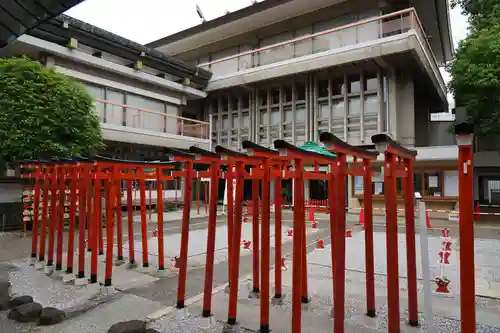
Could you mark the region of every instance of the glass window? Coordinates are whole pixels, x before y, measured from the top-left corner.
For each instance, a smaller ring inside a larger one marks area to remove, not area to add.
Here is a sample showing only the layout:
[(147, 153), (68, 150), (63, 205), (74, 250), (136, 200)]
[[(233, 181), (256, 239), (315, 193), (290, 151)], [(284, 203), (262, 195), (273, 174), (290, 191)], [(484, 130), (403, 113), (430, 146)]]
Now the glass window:
[(297, 83), (295, 89), (296, 99), (297, 101), (301, 101), (305, 100), (305, 85), (302, 83)]
[[(117, 105), (109, 103), (110, 104), (106, 104), (106, 123), (111, 124), (120, 125), (120, 126), (124, 125), (124, 119), (123, 117), (124, 109), (121, 105)], [(123, 92), (118, 91), (107, 88), (106, 91), (106, 99), (110, 102), (123, 105), (125, 100), (125, 96)]]
[(234, 130), (236, 130), (238, 126), (237, 123), (238, 118), (238, 114), (237, 113), (233, 113), (231, 119), (231, 128)]
[(434, 173), (425, 173), (424, 176), (424, 195), (427, 196), (441, 196), (443, 195), (442, 190), (443, 186), (442, 181), (442, 173), (436, 172)]
[(378, 96), (376, 95), (367, 95), (369, 96), (365, 96), (364, 107), (364, 113), (365, 115), (372, 114), (376, 114), (378, 109)]
[(277, 88), (273, 88), (271, 91), (271, 99), (272, 99), (271, 103), (274, 104), (279, 104), (280, 100), (280, 90)]
[(267, 105), (267, 92), (265, 91), (260, 91), (258, 92), (259, 100), (259, 104), (260, 106), (264, 106)]
[(329, 107), (328, 103), (320, 103), (318, 108), (319, 118), (320, 119), (328, 119), (329, 115)]
[(271, 123), (269, 124), (274, 125), (279, 125), (281, 122), (279, 109), (274, 109), (272, 110), (271, 111), (270, 118)]
[(344, 78), (340, 78), (338, 79), (332, 80), (331, 89), (332, 87), (332, 96), (341, 95), (343, 95), (344, 85)]
[(422, 190), (422, 179), (423, 175), (421, 174), (416, 173), (415, 175), (414, 173), (414, 192), (420, 193), (422, 195), (424, 194)]
[(364, 81), (364, 90), (367, 91), (376, 91), (378, 83), (377, 76), (376, 74), (365, 74)]
[(364, 190), (364, 181), (362, 176), (355, 176), (353, 177), (354, 183), (354, 194), (358, 195), (363, 194)]
[(338, 99), (340, 100), (334, 100), (332, 106), (332, 117), (335, 118), (343, 118), (345, 114), (345, 104), (343, 99)]
[(348, 112), (348, 116), (359, 116), (360, 114), (361, 109), (360, 98), (350, 98), (349, 101)]
[(267, 125), (268, 123), (268, 118), (267, 111), (260, 111), (260, 119), (259, 124), (262, 125)]
[(179, 116), (179, 106), (171, 104), (166, 104), (166, 112), (168, 116), (166, 117), (166, 132), (169, 133), (177, 133), (178, 127), (178, 120), (177, 116)]
[(318, 83), (318, 96), (321, 97), (327, 97), (328, 95), (328, 80), (319, 80)]
[(284, 102), (288, 102), (292, 101), (292, 87), (287, 86), (289, 87), (283, 87), (284, 98)]
[(304, 105), (297, 105), (296, 108), (296, 122), (304, 122), (305, 120), (306, 114), (306, 110)]
[(238, 110), (238, 98), (233, 96), (230, 98), (231, 110), (234, 110), (232, 111), (237, 110)]
[(348, 78), (349, 86), (348, 85), (349, 90), (348, 93), (359, 93), (361, 90), (360, 77), (358, 76), (351, 76)]
[(249, 114), (245, 112), (245, 113), (242, 114), (242, 118), (241, 125), (242, 123), (242, 128), (248, 128), (249, 126)]
[(228, 115), (224, 115), (223, 117), (222, 115), (222, 128), (225, 129), (229, 129), (229, 119)]
[(242, 108), (244, 109), (248, 109), (249, 107), (250, 99), (249, 101), (250, 96), (247, 94), (246, 94), (242, 96)]
[(227, 112), (228, 110), (229, 104), (228, 104), (229, 102), (227, 97), (225, 95), (223, 98), (222, 96), (221, 103), (221, 107), (223, 112)]
[[(83, 82), (89, 93), (94, 99), (104, 99), (105, 97), (105, 91), (104, 87), (99, 86), (95, 85), (85, 82)], [(95, 105), (96, 109), (96, 111), (99, 115), (101, 123), (102, 122), (104, 122), (105, 116), (105, 103), (96, 101)]]
[(291, 123), (293, 119), (292, 108), (291, 106), (287, 106), (283, 108), (284, 118), (284, 122), (287, 123)]

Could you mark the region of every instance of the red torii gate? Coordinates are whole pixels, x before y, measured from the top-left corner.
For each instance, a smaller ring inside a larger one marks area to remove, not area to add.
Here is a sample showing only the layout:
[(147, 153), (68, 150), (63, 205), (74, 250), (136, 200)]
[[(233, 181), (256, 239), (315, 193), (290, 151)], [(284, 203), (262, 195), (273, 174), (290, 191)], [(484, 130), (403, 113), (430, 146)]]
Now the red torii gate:
[[(373, 232), (372, 177), (372, 162), (377, 159), (378, 153), (354, 146), (348, 144), (331, 133), (324, 132), (320, 134), (320, 141), (325, 144), (325, 148), (337, 155), (337, 166), (335, 179), (337, 196), (335, 202), (333, 194), (334, 187), (329, 185), (329, 198), (331, 207), (338, 205), (336, 211), (330, 210), (330, 217), (341, 229), (337, 231), (338, 244), (335, 250), (338, 257), (336, 263), (341, 262), (337, 267), (337, 274), (344, 276), (345, 266), (345, 240), (340, 240), (339, 232), (345, 233), (345, 226), (346, 220), (345, 213), (345, 203), (346, 199), (345, 194), (346, 178), (348, 175), (355, 176), (362, 176), (364, 181), (363, 199), (365, 218), (365, 258), (366, 280), (366, 315), (370, 317), (376, 317), (374, 274), (374, 258), (373, 253), (374, 249)], [(335, 317), (340, 318), (344, 318), (344, 300), (336, 299), (337, 302), (334, 307)], [(340, 290), (340, 296), (343, 297), (345, 289), (344, 282), (338, 279), (334, 281), (337, 285), (335, 289)], [(352, 166), (348, 168), (347, 161), (348, 155), (353, 158)], [(331, 231), (333, 241), (335, 235), (332, 229)], [(357, 162), (362, 159), (362, 166)]]
[(414, 203), (413, 162), (417, 154), (415, 150), (408, 149), (398, 144), (385, 134), (372, 135), (372, 141), (380, 152), (384, 154), (384, 191), (386, 210), (386, 231), (387, 265), (388, 309), (388, 328), (389, 332), (399, 333), (400, 329), (399, 280), (398, 255), (397, 198), (396, 178), (399, 177), (403, 179), (405, 210), (406, 243), (408, 286), (408, 323), (412, 326), (418, 326), (418, 307), (416, 261), (415, 230)]

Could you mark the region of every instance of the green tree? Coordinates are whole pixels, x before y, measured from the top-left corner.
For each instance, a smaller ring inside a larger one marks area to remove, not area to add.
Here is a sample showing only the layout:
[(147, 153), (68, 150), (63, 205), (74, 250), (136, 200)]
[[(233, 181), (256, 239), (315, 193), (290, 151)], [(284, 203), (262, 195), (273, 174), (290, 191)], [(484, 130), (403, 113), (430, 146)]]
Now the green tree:
[(79, 83), (68, 77), (27, 58), (16, 58), (0, 59), (0, 164), (9, 165), (18, 160), (29, 159), (83, 157), (94, 154), (104, 146), (98, 117), (95, 112), (94, 101), (83, 86)]
[(468, 20), (470, 31), (468, 36), (461, 41), (456, 52), (456, 57), (447, 67), (452, 77), (449, 87), (455, 98), (457, 106), (465, 106), (470, 122), (474, 124), (475, 134), (480, 136), (484, 135), (500, 133), (500, 2), (496, 0), (453, 0), (452, 6), (461, 8), (463, 14), (468, 16)]

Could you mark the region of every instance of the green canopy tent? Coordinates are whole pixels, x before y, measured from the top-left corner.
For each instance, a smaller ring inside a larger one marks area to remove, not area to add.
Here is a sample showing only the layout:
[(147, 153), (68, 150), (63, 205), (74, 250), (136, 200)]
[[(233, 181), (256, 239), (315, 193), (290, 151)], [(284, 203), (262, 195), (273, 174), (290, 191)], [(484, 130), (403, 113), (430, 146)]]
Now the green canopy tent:
[(322, 146), (320, 146), (314, 142), (310, 141), (303, 144), (303, 145), (299, 147), (300, 149), (317, 153), (327, 156), (331, 157), (335, 157), (337, 156), (333, 153), (327, 150)]

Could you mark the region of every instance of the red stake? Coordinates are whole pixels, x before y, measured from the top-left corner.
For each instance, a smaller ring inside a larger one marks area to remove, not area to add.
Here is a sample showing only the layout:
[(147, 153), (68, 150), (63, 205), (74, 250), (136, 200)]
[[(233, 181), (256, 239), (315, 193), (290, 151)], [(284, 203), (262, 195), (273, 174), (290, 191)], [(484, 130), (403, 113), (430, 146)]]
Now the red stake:
[(232, 165), (228, 165), (229, 172), (226, 174), (230, 175), (226, 178), (226, 187), (227, 209), (227, 216), (228, 232), (227, 236), (228, 246), (228, 280), (230, 283), (231, 273), (231, 262), (232, 264), (231, 258), (233, 243), (232, 236), (233, 238), (234, 214), (234, 208), (233, 195), (234, 187), (232, 173), (234, 170)]
[(143, 267), (149, 267), (148, 252), (148, 236), (146, 210), (146, 194), (145, 175), (144, 170), (141, 166), (137, 168), (137, 173), (140, 178), (139, 180), (140, 194), (140, 202), (141, 224), (142, 248), (142, 253)]
[(117, 223), (116, 221), (117, 227), (117, 260), (122, 261), (123, 259), (123, 228), (121, 199), (122, 197), (122, 183), (119, 179), (116, 186), (115, 193), (114, 209), (116, 209)]
[[(209, 209), (207, 244), (207, 250), (205, 274), (205, 282), (204, 291), (203, 308), (202, 317), (211, 317), (211, 305), (212, 295), (213, 277), (214, 255), (215, 247), (216, 225), (217, 209), (219, 174), (219, 170), (220, 166), (219, 162), (213, 162), (210, 168), (211, 174), (210, 186)], [(241, 225), (241, 223), (236, 223), (236, 225)], [(239, 246), (237, 246), (238, 250)]]
[(324, 240), (320, 239), (319, 238), (316, 242), (316, 248), (319, 249), (323, 249), (325, 248), (324, 244)]
[[(261, 211), (262, 219), (262, 241), (261, 278), (260, 329), (262, 333), (270, 332), (269, 323), (269, 317), (270, 305), (269, 301), (270, 295), (270, 218), (270, 167), (269, 159), (264, 159), (262, 167), (264, 172), (262, 183), (262, 213)], [(305, 226), (304, 228), (304, 235), (305, 233)]]
[(54, 248), (55, 242), (55, 230), (57, 222), (56, 206), (57, 200), (57, 188), (58, 166), (54, 165), (52, 169), (51, 182), (50, 201), (49, 224), (49, 230), (48, 251), (48, 255), (47, 266), (53, 266)]
[(132, 180), (127, 180), (126, 184), (127, 188), (127, 215), (128, 213), (127, 220), (128, 229), (129, 251), (129, 262), (131, 265), (135, 264), (134, 236), (134, 232), (133, 211), (134, 211), (133, 204), (133, 195), (132, 193), (133, 189), (132, 184)]
[[(182, 222), (181, 237), (180, 260), (181, 264), (179, 268), (179, 275), (177, 297), (177, 308), (181, 309), (185, 307), (185, 300), (187, 271), (189, 232), (189, 225), (191, 206), (190, 208), (191, 192), (191, 187), (193, 176), (193, 165), (192, 161), (188, 160), (185, 163), (185, 185), (183, 215)], [(215, 205), (214, 217), (212, 220), (209, 216), (209, 228), (214, 227), (216, 220), (216, 207)], [(207, 252), (207, 262), (208, 260), (208, 250)], [(218, 175), (216, 171), (214, 175)]]
[(236, 193), (235, 218), (232, 253), (231, 256), (231, 276), (230, 281), (233, 281), (230, 285), (229, 305), (228, 310), (228, 324), (232, 325), (236, 325), (237, 307), (237, 301), (239, 285), (239, 275), (240, 253), (240, 244), (242, 224), (242, 206), (244, 186), (244, 163), (239, 161), (236, 164)]
[[(94, 196), (93, 198), (94, 202), (93, 207), (94, 219), (90, 233), (91, 237), (90, 242), (90, 248), (92, 249), (91, 258), (91, 270), (90, 283), (97, 283), (98, 254), (97, 250), (99, 245), (98, 243), (99, 233), (99, 220), (101, 217), (101, 181), (100, 177), (101, 171), (99, 166), (96, 166), (94, 173)], [(91, 188), (91, 186), (88, 187)]]
[(304, 193), (303, 189), (304, 185), (303, 172), (303, 163), (301, 159), (294, 159), (296, 172), (294, 191), (293, 195), (294, 201), (294, 220), (293, 224), (294, 228), (297, 232), (293, 234), (293, 252), (292, 263), (293, 261), (292, 282), (294, 287), (292, 290), (292, 333), (301, 333), (302, 323), (301, 317), (302, 307), (301, 301), (302, 293), (302, 262), (303, 264), (302, 255), (303, 239), (301, 231), (302, 227), (305, 223), (304, 218)]
[(415, 229), (414, 201), (413, 162), (411, 159), (405, 159), (407, 178), (403, 179), (404, 183), (405, 224), (406, 234), (407, 275), (408, 289), (408, 321), (411, 326), (418, 326), (418, 318), (417, 269), (416, 258)]
[(37, 255), (38, 228), (39, 214), (40, 195), (41, 179), (40, 180), (42, 170), (40, 166), (36, 166), (36, 171), (34, 197), (33, 209), (34, 211), (33, 215), (32, 236), (32, 244), (31, 257), (36, 259)]
[[(164, 227), (163, 224), (164, 214), (163, 191), (163, 185), (160, 179), (162, 172), (162, 168), (156, 168), (157, 182), (157, 201), (156, 205), (157, 211), (157, 218), (158, 250), (158, 270), (165, 270), (164, 255), (164, 235), (163, 231)], [(184, 189), (187, 191), (187, 188)]]
[(69, 226), (68, 245), (67, 262), (67, 266), (66, 273), (71, 274), (73, 273), (74, 249), (74, 242), (75, 230), (76, 216), (77, 194), (77, 169), (74, 165), (70, 169), (70, 199)]
[(106, 236), (107, 240), (106, 249), (106, 258), (105, 275), (104, 286), (111, 286), (112, 282), (113, 259), (114, 235), (114, 217), (115, 213), (113, 207), (116, 201), (116, 190), (115, 177), (117, 172), (116, 167), (113, 166), (111, 172), (108, 174), (107, 185), (106, 212)]
[(274, 298), (278, 299), (282, 297), (282, 270), (279, 268), (282, 254), (282, 215), (281, 188), (282, 190), (281, 178), (275, 178), (275, 183), (274, 187), (275, 191), (274, 195), (275, 197), (275, 258), (275, 293)]
[(44, 170), (42, 170), (43, 174), (43, 191), (41, 201), (42, 199), (42, 209), (41, 222), (40, 233), (39, 256), (39, 261), (44, 262), (45, 258), (46, 231), (47, 225), (47, 218), (49, 197), (50, 179), (51, 178), (50, 173), (51, 167), (46, 166)]
[(259, 221), (259, 179), (252, 179), (252, 199), (251, 203), (252, 219), (252, 228), (253, 250), (253, 293), (259, 293), (260, 291), (259, 287), (260, 285), (259, 281), (260, 279), (259, 275), (260, 271), (259, 264), (260, 259), (259, 256), (260, 252)]
[(87, 204), (87, 189), (86, 185), (88, 173), (86, 167), (80, 167), (77, 176), (79, 193), (78, 214), (79, 231), (78, 248), (79, 256), (78, 269), (78, 273), (77, 278), (84, 278), (85, 274), (85, 250), (86, 246), (85, 241), (85, 231), (88, 223), (86, 217), (89, 212), (86, 212)]
[[(367, 302), (366, 300), (367, 310), (366, 315), (370, 317), (375, 317), (376, 313), (375, 297), (374, 258), (373, 215), (373, 195), (372, 191), (364, 191), (363, 195), (364, 201), (364, 206), (361, 211), (359, 224), (362, 224), (365, 230), (365, 253), (366, 285), (366, 294)], [(363, 159), (364, 173), (364, 188), (371, 189), (372, 185), (371, 162), (367, 159)]]

